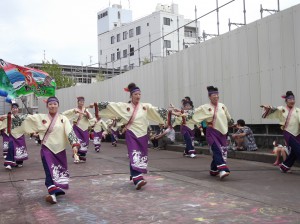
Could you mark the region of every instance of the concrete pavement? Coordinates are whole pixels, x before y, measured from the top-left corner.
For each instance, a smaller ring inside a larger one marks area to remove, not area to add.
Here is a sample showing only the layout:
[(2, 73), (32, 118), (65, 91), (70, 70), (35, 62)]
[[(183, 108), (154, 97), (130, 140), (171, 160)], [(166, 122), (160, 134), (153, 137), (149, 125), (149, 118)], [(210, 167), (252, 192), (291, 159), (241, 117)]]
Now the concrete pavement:
[(71, 176), (70, 188), (66, 195), (58, 198), (58, 204), (52, 205), (45, 203), (44, 198), (47, 193), (44, 183), (44, 173), (39, 154), (39, 147), (34, 144), (33, 140), (28, 140), (29, 160), (24, 162), (24, 168), (16, 168), (11, 171), (0, 169), (0, 196), (1, 200), (0, 209), (0, 223), (48, 223), (173, 223), (300, 223), (300, 196), (299, 192), (300, 176), (300, 169), (296, 166), (291, 174), (283, 174), (279, 172), (278, 168), (266, 163), (232, 159), (228, 159), (228, 164), (232, 172), (224, 181), (220, 181), (218, 177), (211, 177), (208, 173), (211, 157), (207, 155), (198, 155), (196, 159), (184, 158), (181, 152), (149, 150), (149, 173), (145, 176), (148, 183), (142, 190), (137, 191), (129, 180), (129, 171), (126, 146), (120, 143), (116, 148), (104, 142), (100, 153), (96, 153), (91, 144), (87, 164), (72, 164), (71, 152), (69, 148), (69, 169)]

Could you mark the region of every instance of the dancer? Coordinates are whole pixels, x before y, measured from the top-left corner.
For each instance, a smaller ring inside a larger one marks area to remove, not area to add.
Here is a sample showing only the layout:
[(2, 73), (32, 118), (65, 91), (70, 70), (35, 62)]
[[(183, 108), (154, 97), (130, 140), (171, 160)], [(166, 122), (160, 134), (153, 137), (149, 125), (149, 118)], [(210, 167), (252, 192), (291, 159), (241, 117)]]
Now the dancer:
[(121, 122), (120, 123), (120, 118), (112, 118), (114, 119), (109, 119), (106, 121), (108, 132), (110, 133), (112, 146), (117, 147), (117, 143), (119, 139), (119, 131), (120, 127), (124, 124)]
[(143, 173), (147, 173), (148, 157), (148, 139), (147, 130), (149, 123), (148, 119), (158, 123), (165, 123), (167, 119), (167, 114), (168, 110), (160, 108), (154, 107), (150, 104), (140, 102), (141, 96), (141, 90), (134, 83), (130, 83), (126, 89), (125, 87), (125, 91), (130, 92), (131, 102), (129, 103), (125, 103), (121, 102), (117, 103), (111, 102), (101, 102), (96, 105), (98, 105), (99, 113), (101, 117), (112, 118), (121, 118), (121, 122), (126, 125), (126, 129), (125, 136), (130, 162), (130, 173), (131, 177), (138, 191), (147, 183), (143, 176)]
[(7, 151), (6, 157), (4, 163), (5, 168), (9, 170), (11, 170), (13, 166), (14, 167), (19, 167), (19, 168), (23, 167), (23, 161), (27, 160), (28, 158), (27, 148), (26, 146), (25, 137), (23, 133), (20, 133), (20, 130), (19, 123), (23, 121), (27, 116), (27, 114), (21, 115), (19, 113), (19, 105), (16, 103), (12, 103), (11, 108), (11, 113), (2, 116), (2, 119), (7, 119), (6, 122), (2, 121), (2, 126), (1, 128), (3, 137), (5, 140), (3, 145), (8, 146)]
[(0, 132), (2, 136), (3, 140), (3, 158), (6, 159), (8, 151), (9, 140), (9, 136), (8, 133), (7, 133), (5, 128), (2, 129), (2, 125), (6, 124), (2, 122), (4, 121), (0, 121), (0, 128), (1, 128)]
[(213, 159), (211, 163), (210, 175), (215, 176), (219, 175), (221, 180), (230, 174), (230, 171), (226, 163), (227, 159), (227, 154), (228, 148), (226, 135), (228, 131), (228, 126), (235, 124), (229, 113), (225, 105), (219, 102), (219, 95), (218, 88), (211, 86), (207, 87), (210, 103), (202, 105), (195, 109), (194, 113), (191, 117), (190, 120), (194, 122), (194, 124), (198, 124), (203, 121), (206, 121), (207, 125), (206, 134), (206, 140), (210, 146), (213, 155)]
[[(41, 157), (46, 177), (45, 180), (45, 184), (48, 190), (49, 195), (46, 196), (45, 200), (50, 203), (53, 204), (57, 203), (57, 196), (66, 194), (62, 189), (68, 189), (69, 173), (67, 166), (67, 157), (65, 148), (66, 148), (68, 141), (72, 147), (75, 159), (78, 159), (77, 153), (80, 143), (73, 130), (67, 117), (58, 113), (59, 101), (56, 97), (49, 97), (46, 102), (47, 104), (48, 114), (39, 114), (29, 115), (17, 125), (21, 125), (19, 132), (24, 132), (29, 134), (38, 132), (39, 135), (42, 140), (41, 153)], [(16, 121), (13, 118), (13, 123)]]
[(194, 147), (194, 135), (195, 137), (194, 128), (194, 123), (191, 119), (195, 111), (194, 110), (193, 102), (191, 101), (189, 97), (186, 97), (182, 102), (182, 109), (181, 114), (182, 112), (183, 116), (181, 116), (182, 121), (180, 127), (181, 134), (183, 135), (186, 147), (183, 153), (183, 155), (187, 157), (194, 158), (196, 157), (196, 151)]
[(263, 105), (261, 106), (264, 110), (262, 117), (270, 119), (275, 119), (279, 120), (279, 124), (280, 124), (283, 131), (283, 135), (288, 148), (290, 149), (290, 153), (287, 157), (279, 166), (281, 172), (285, 173), (289, 171), (297, 159), (300, 160), (300, 132), (299, 125), (300, 113), (300, 109), (295, 106), (295, 97), (292, 91), (288, 91), (281, 97), (285, 100), (286, 106), (273, 107), (268, 105)]
[(176, 120), (175, 118), (174, 126), (180, 124), (180, 130), (185, 142), (185, 149), (183, 153), (183, 156), (194, 158), (196, 157), (196, 151), (194, 147), (194, 136), (195, 138), (194, 127), (195, 121), (193, 120), (192, 119), (195, 112), (193, 103), (190, 99), (190, 97), (186, 97), (180, 101), (182, 104), (181, 109), (176, 109), (171, 103), (172, 110), (174, 111), (171, 113), (177, 116)]
[(91, 121), (95, 124), (93, 124), (94, 136), (93, 140), (94, 146), (96, 152), (100, 152), (102, 136), (103, 137), (105, 136), (104, 132), (107, 132), (107, 126), (106, 122), (104, 122), (101, 118), (98, 113), (97, 104), (95, 106), (95, 118)]
[(92, 116), (88, 109), (84, 107), (84, 103), (85, 101), (84, 97), (80, 96), (82, 97), (77, 97), (77, 104), (78, 104), (77, 108), (71, 109), (66, 111), (62, 113), (64, 115), (69, 119), (72, 124), (73, 122), (73, 129), (75, 133), (81, 144), (81, 146), (78, 152), (78, 157), (79, 155), (80, 162), (86, 162), (86, 155), (88, 150), (89, 140), (89, 133), (88, 129), (90, 125), (90, 121), (88, 120), (92, 119)]
[(218, 87), (209, 86), (207, 87), (210, 103), (203, 105), (196, 109), (195, 114), (195, 120), (199, 121), (197, 123), (201, 122), (205, 120), (207, 124), (206, 135), (206, 140), (210, 146), (213, 154), (213, 159), (211, 165), (210, 175), (215, 176), (219, 175), (220, 179), (224, 178), (230, 174), (230, 171), (227, 165), (227, 153), (228, 149), (227, 142), (227, 138), (228, 126), (235, 124), (229, 113), (225, 105), (219, 102), (219, 96)]

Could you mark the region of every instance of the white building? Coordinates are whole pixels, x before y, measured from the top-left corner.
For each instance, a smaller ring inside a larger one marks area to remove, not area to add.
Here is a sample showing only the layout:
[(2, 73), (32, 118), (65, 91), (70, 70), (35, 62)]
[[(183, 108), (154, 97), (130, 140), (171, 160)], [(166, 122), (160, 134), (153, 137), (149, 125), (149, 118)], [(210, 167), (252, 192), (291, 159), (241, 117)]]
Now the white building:
[[(132, 22), (132, 10), (122, 9), (121, 5), (115, 5), (103, 10), (98, 13), (98, 55), (100, 67), (105, 67), (117, 69), (131, 69), (146, 62), (152, 61), (181, 50), (197, 42), (199, 22), (197, 25), (193, 22), (187, 25), (191, 20), (186, 20), (183, 15), (178, 14), (178, 4), (166, 5), (157, 4), (156, 11), (152, 14)], [(163, 36), (173, 31), (174, 32), (164, 37)], [(176, 29), (183, 26), (178, 32)]]

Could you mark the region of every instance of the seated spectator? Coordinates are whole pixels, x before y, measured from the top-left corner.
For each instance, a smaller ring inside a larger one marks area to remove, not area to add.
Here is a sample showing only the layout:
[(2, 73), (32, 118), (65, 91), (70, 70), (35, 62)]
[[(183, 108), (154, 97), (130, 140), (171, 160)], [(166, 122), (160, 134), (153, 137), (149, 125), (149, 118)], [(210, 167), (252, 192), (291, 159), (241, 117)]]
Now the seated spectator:
[(155, 137), (158, 141), (158, 148), (156, 149), (163, 149), (165, 150), (167, 145), (169, 144), (173, 144), (175, 140), (175, 131), (171, 126), (165, 125), (165, 128), (163, 132)]
[(273, 152), (276, 156), (276, 159), (274, 163), (272, 164), (275, 166), (281, 165), (280, 164), (280, 156), (282, 156), (283, 160), (284, 161), (285, 161), (290, 152), (287, 147), (280, 144), (276, 144), (278, 143), (275, 141), (273, 143), (274, 147)]
[(198, 127), (195, 123), (194, 128), (194, 141), (195, 145), (199, 145), (201, 141), (201, 132), (200, 127)]
[(153, 148), (158, 148), (158, 139), (156, 137), (160, 135), (163, 131), (164, 124), (159, 124), (159, 127), (155, 132), (151, 131), (150, 135), (150, 139), (153, 145)]
[(256, 145), (252, 130), (249, 127), (245, 126), (245, 121), (241, 119), (237, 121), (236, 128), (239, 130), (234, 134), (232, 136), (235, 141), (237, 146), (236, 150), (241, 151), (247, 150), (248, 151), (256, 151), (257, 149), (257, 145)]

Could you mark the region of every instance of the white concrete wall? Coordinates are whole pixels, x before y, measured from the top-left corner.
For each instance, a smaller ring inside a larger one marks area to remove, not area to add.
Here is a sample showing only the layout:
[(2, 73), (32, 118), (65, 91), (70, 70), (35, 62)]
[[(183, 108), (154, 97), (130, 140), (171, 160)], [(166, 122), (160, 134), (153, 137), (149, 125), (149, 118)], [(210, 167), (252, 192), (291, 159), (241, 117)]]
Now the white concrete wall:
[(129, 101), (129, 94), (124, 92), (123, 88), (130, 82), (135, 82), (142, 90), (142, 101), (166, 108), (170, 102), (179, 105), (181, 99), (185, 96), (190, 96), (196, 106), (208, 102), (206, 86), (211, 85), (219, 87), (220, 95), (220, 101), (226, 104), (235, 121), (240, 118), (245, 119), (246, 123), (256, 124), (271, 123), (267, 120), (261, 120), (261, 104), (281, 105), (285, 103), (280, 97), (288, 90), (292, 90), (296, 96), (296, 100), (300, 101), (300, 4), (293, 7), (210, 40), (192, 47), (163, 59), (146, 65), (103, 82), (77, 87), (73, 87), (57, 91), (57, 95), (61, 101), (61, 112), (76, 105), (76, 96), (84, 95), (88, 104), (97, 101)]

